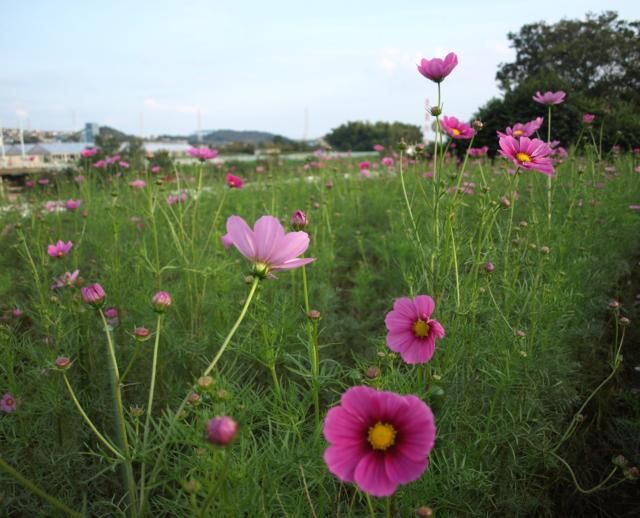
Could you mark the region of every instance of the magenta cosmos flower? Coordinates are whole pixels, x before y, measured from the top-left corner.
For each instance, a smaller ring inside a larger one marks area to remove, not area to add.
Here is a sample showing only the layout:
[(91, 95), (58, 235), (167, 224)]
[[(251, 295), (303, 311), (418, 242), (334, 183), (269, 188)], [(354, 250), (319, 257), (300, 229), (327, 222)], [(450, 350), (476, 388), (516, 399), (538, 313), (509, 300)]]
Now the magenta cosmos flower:
[(548, 91), (543, 94), (538, 90), (535, 95), (531, 98), (536, 102), (540, 104), (547, 105), (553, 105), (560, 104), (564, 101), (566, 96), (566, 92), (562, 91), (552, 92)]
[(73, 211), (77, 209), (82, 205), (82, 201), (80, 200), (76, 200), (70, 199), (66, 201), (65, 206), (68, 211)]
[(430, 318), (435, 308), (435, 304), (432, 298), (426, 295), (419, 295), (414, 299), (403, 297), (395, 300), (393, 310), (386, 315), (385, 324), (388, 331), (386, 340), (389, 348), (394, 352), (398, 352), (406, 363), (412, 364), (427, 363), (431, 358), (435, 350), (435, 339), (445, 337), (445, 330), (439, 322)]
[(544, 117), (539, 117), (534, 120), (526, 123), (516, 123), (511, 127), (507, 127), (505, 133), (497, 131), (498, 137), (503, 137), (509, 135), (517, 138), (524, 137), (529, 137), (533, 135), (542, 125), (544, 121)]
[(48, 255), (52, 257), (56, 257), (60, 258), (66, 256), (69, 252), (73, 246), (73, 243), (70, 241), (65, 244), (63, 241), (60, 240), (55, 244), (48, 245), (47, 250)]
[(439, 83), (447, 77), (458, 64), (458, 59), (456, 53), (450, 52), (443, 60), (439, 58), (434, 58), (430, 60), (426, 59), (422, 59), (419, 65), (417, 65), (418, 71), (425, 77), (437, 83)]
[(230, 173), (228, 173), (226, 177), (226, 181), (227, 185), (231, 188), (235, 188), (239, 189), (243, 187), (244, 183), (243, 179), (237, 176)]
[(203, 161), (210, 160), (218, 156), (218, 151), (205, 147), (200, 147), (196, 148), (191, 148), (188, 153), (193, 157), (199, 159), (197, 160)]
[(584, 113), (582, 117), (582, 122), (585, 124), (590, 124), (594, 121), (596, 116), (594, 114)]
[(442, 127), (449, 136), (455, 139), (463, 139), (467, 140), (472, 138), (475, 134), (475, 130), (468, 124), (461, 122), (455, 117), (451, 117), (443, 116), (441, 122)]
[(81, 292), (82, 296), (84, 302), (95, 307), (100, 307), (104, 302), (106, 298), (106, 294), (104, 290), (100, 284), (96, 283), (81, 288)]
[(89, 158), (97, 154), (98, 150), (97, 148), (85, 148), (85, 149), (81, 151), (81, 156), (84, 158)]
[(377, 497), (389, 496), (395, 492), (398, 485), (409, 483), (419, 478), (427, 468), (429, 454), (435, 441), (436, 429), (433, 415), (429, 407), (417, 397), (412, 395), (404, 396), (392, 392), (380, 391), (364, 386), (357, 386), (349, 389), (342, 395), (340, 405), (329, 410), (324, 422), (324, 436), (330, 444), (324, 454), (324, 459), (330, 472), (344, 482), (355, 483), (360, 490)]
[(17, 402), (14, 396), (10, 392), (6, 392), (0, 400), (0, 410), (6, 413), (14, 413), (17, 407)]
[(546, 143), (539, 139), (530, 139), (527, 137), (516, 139), (510, 136), (506, 136), (499, 139), (500, 153), (503, 157), (509, 159), (517, 166), (523, 169), (537, 171), (549, 176), (554, 175), (554, 170), (552, 160), (550, 157), (553, 151)]
[(314, 258), (299, 258), (307, 249), (309, 245), (309, 235), (305, 232), (301, 231), (286, 233), (279, 220), (272, 216), (263, 216), (257, 220), (252, 230), (240, 216), (230, 216), (227, 221), (226, 227), (228, 237), (232, 240), (233, 244), (241, 254), (254, 263), (254, 273), (260, 276), (266, 276), (275, 271), (287, 270), (300, 267), (315, 260)]

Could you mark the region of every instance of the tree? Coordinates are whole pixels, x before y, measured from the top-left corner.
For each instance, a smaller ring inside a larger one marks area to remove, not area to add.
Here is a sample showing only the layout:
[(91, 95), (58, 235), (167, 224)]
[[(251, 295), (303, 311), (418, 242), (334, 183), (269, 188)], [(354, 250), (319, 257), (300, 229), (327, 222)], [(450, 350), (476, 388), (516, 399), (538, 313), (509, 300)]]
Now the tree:
[[(492, 99), (474, 115), (485, 123), (485, 128), (477, 137), (474, 145), (488, 145), (494, 152), (497, 146), (496, 130), (502, 130), (516, 122), (526, 122), (540, 116), (546, 117), (546, 108), (533, 102), (531, 98), (536, 91), (567, 91), (567, 101), (553, 110), (552, 138), (560, 140), (565, 147), (573, 143), (580, 133), (581, 116), (584, 112), (597, 115), (596, 128), (603, 124), (603, 146), (606, 151), (614, 142), (628, 148), (637, 146), (640, 141), (640, 22), (620, 21), (616, 12), (606, 12), (598, 16), (589, 13), (584, 20), (564, 20), (552, 25), (541, 22), (523, 26), (518, 33), (509, 33), (508, 37), (516, 51), (516, 58), (514, 62), (501, 65), (496, 76), (505, 97)], [(541, 129), (541, 136), (546, 137), (546, 122)]]
[(374, 145), (381, 144), (388, 148), (393, 148), (402, 140), (408, 143), (422, 142), (423, 138), (421, 130), (419, 126), (397, 122), (390, 123), (386, 122), (376, 122), (350, 121), (332, 130), (326, 137), (327, 142), (334, 148), (341, 151), (372, 151)]

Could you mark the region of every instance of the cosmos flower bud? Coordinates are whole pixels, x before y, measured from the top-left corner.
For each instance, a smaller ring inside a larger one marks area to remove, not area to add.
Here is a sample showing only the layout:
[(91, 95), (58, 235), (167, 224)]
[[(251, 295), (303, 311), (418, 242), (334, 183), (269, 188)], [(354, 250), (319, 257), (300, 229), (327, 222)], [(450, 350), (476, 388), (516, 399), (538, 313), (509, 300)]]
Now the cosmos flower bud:
[(137, 405), (130, 407), (130, 411), (133, 417), (141, 417), (144, 413), (144, 408)]
[(188, 402), (193, 405), (199, 405), (201, 401), (201, 396), (197, 393), (195, 392), (191, 392), (188, 396)]
[(155, 294), (152, 299), (152, 304), (154, 311), (159, 313), (163, 313), (171, 307), (172, 303), (172, 299), (169, 293), (165, 291), (160, 291)]
[(213, 377), (209, 376), (203, 376), (198, 379), (198, 385), (201, 389), (206, 390), (212, 387), (214, 383)]
[(59, 357), (55, 360), (55, 364), (58, 369), (62, 370), (66, 370), (71, 366), (72, 362), (69, 357)]
[(80, 289), (84, 302), (97, 308), (101, 307), (103, 305), (106, 298), (106, 293), (99, 283), (94, 283)]
[(315, 310), (311, 310), (307, 313), (307, 317), (311, 320), (318, 320), (321, 318), (321, 314), (320, 311), (313, 309)]
[(477, 119), (475, 120), (474, 120), (472, 124), (473, 128), (477, 131), (479, 131), (483, 129), (484, 125), (483, 121)]
[(296, 231), (303, 230), (307, 226), (309, 222), (307, 217), (302, 210), (298, 210), (293, 213), (291, 220), (291, 225)]
[(230, 443), (236, 435), (237, 431), (237, 424), (231, 417), (225, 416), (219, 416), (208, 421), (207, 426), (207, 436), (209, 441), (220, 446), (224, 446)]
[(431, 508), (426, 506), (422, 506), (417, 509), (415, 513), (417, 517), (422, 518), (430, 518), (433, 516), (433, 512)]
[(628, 326), (630, 323), (630, 319), (624, 316), (619, 319), (619, 324), (624, 327)]
[(495, 269), (495, 265), (491, 262), (486, 262), (484, 265), (484, 270), (488, 273), (492, 273)]
[(150, 336), (150, 332), (147, 328), (143, 327), (136, 327), (134, 330), (134, 335), (137, 340), (141, 342), (147, 340)]

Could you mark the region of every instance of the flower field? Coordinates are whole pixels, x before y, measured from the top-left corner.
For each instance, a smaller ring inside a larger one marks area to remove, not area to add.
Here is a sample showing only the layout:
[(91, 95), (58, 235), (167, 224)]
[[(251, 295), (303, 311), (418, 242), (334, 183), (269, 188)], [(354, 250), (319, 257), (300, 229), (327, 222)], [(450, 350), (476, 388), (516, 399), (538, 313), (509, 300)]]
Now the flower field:
[[(143, 169), (90, 149), (73, 174), (30, 183), (18, 201), (6, 203), (1, 217), (0, 330), (0, 511), (8, 516), (542, 516), (552, 515), (554, 491), (562, 484), (586, 492), (624, 486), (637, 490), (637, 450), (603, 452), (610, 466), (595, 484), (585, 485), (572, 441), (581, 429), (600, 427), (601, 395), (612, 387), (625, 366), (622, 353), (633, 310), (618, 302), (618, 283), (637, 249), (640, 224), (640, 154), (599, 148), (596, 138), (566, 151), (553, 141), (552, 112), (562, 110), (563, 92), (531, 92), (541, 118), (516, 122), (496, 137), (497, 157), (471, 145), (482, 123), (468, 124), (442, 111), (447, 77), (458, 62), (453, 52), (443, 60), (421, 60), (419, 71), (438, 94), (436, 144), (398, 143), (396, 150), (379, 147), (365, 159), (319, 151), (306, 162), (231, 165), (217, 160), (214, 150), (194, 149), (196, 163), (162, 171), (150, 161)], [(586, 134), (597, 134), (597, 119), (584, 119)], [(472, 147), (460, 156), (454, 144), (464, 141)]]

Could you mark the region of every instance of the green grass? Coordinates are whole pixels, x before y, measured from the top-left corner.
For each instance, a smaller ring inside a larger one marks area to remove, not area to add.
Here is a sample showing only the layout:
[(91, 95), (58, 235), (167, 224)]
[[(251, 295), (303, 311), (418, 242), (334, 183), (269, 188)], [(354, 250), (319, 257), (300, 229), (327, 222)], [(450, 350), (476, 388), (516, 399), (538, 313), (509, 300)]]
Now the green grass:
[[(136, 476), (145, 457), (150, 471), (157, 459), (159, 468), (147, 511), (150, 516), (197, 516), (208, 490), (214, 491), (209, 516), (367, 516), (367, 502), (352, 486), (342, 484), (327, 471), (322, 456), (327, 445), (315, 423), (308, 335), (300, 270), (278, 273), (278, 279), (263, 281), (247, 316), (213, 373), (214, 386), (171, 427), (171, 416), (220, 346), (238, 316), (249, 287), (244, 283), (251, 267), (234, 249), (224, 250), (219, 242), (228, 215), (238, 214), (252, 224), (263, 213), (287, 220), (296, 208), (308, 212), (311, 243), (307, 255), (317, 258), (308, 268), (311, 307), (323, 314), (319, 324), (321, 413), (325, 413), (348, 387), (360, 384), (422, 397), (435, 412), (438, 435), (427, 472), (416, 482), (400, 488), (391, 503), (398, 516), (410, 516), (419, 505), (430, 505), (439, 516), (543, 516), (552, 514), (551, 490), (568, 477), (565, 467), (551, 454), (580, 404), (597, 385), (584, 370), (614, 344), (603, 332), (608, 298), (638, 245), (639, 217), (627, 205), (639, 202), (640, 180), (631, 155), (596, 163), (577, 156), (562, 163), (553, 184), (552, 225), (547, 224), (546, 178), (534, 172), (506, 175), (506, 163), (469, 162), (466, 170), (476, 186), (474, 196), (446, 193), (460, 181), (451, 162), (441, 172), (436, 197), (434, 181), (421, 176), (428, 166), (418, 162), (402, 169), (415, 229), (404, 199), (399, 171), (360, 179), (355, 161), (340, 158), (308, 173), (298, 163), (273, 167), (267, 176), (240, 170), (249, 180), (244, 190), (225, 191), (223, 173), (207, 166), (200, 200), (169, 207), (166, 195), (197, 184), (197, 169), (180, 170), (180, 184), (156, 184), (151, 176), (144, 191), (130, 188), (126, 182), (139, 176), (127, 171), (127, 179), (103, 178), (91, 170), (84, 184), (59, 179), (53, 188), (25, 194), (34, 209), (27, 219), (9, 211), (3, 222), (16, 226), (1, 239), (0, 299), (8, 308), (21, 307), (27, 315), (19, 321), (9, 318), (0, 326), (0, 392), (10, 391), (20, 400), (17, 412), (0, 416), (1, 457), (43, 490), (89, 516), (130, 514), (120, 468), (77, 413), (52, 362), (64, 354), (75, 361), (67, 374), (89, 416), (104, 434), (115, 440), (105, 335), (95, 311), (82, 303), (78, 289), (49, 290), (53, 277), (78, 268), (85, 283), (100, 282), (107, 292), (107, 305), (120, 309), (120, 323), (113, 331), (121, 373), (139, 346), (141, 350), (122, 387)], [(447, 330), (430, 364), (432, 383), (424, 384), (424, 366), (410, 367), (386, 348), (384, 318), (396, 297), (429, 293), (437, 300), (435, 316)], [(138, 345), (132, 335), (134, 326), (156, 327), (149, 299), (159, 288), (171, 293), (174, 303), (163, 324), (149, 450), (142, 451), (143, 420), (128, 413), (129, 406), (147, 406), (153, 339)], [(51, 515), (51, 508), (8, 476), (1, 474), (0, 509), (6, 515)], [(206, 421), (217, 415), (231, 415), (241, 424), (237, 439), (224, 452), (204, 441)], [(40, 214), (44, 199), (83, 199), (79, 211)], [(54, 261), (46, 255), (46, 245), (60, 239), (75, 242), (69, 257)], [(517, 189), (519, 197), (507, 210), (499, 199)], [(190, 478), (198, 481), (202, 490), (192, 494), (182, 487)], [(365, 375), (370, 366), (380, 367), (380, 376), (372, 380)], [(488, 275), (482, 267), (491, 260), (497, 269)], [(384, 501), (373, 501), (377, 512), (383, 513)], [(159, 454), (166, 437), (166, 455)]]

